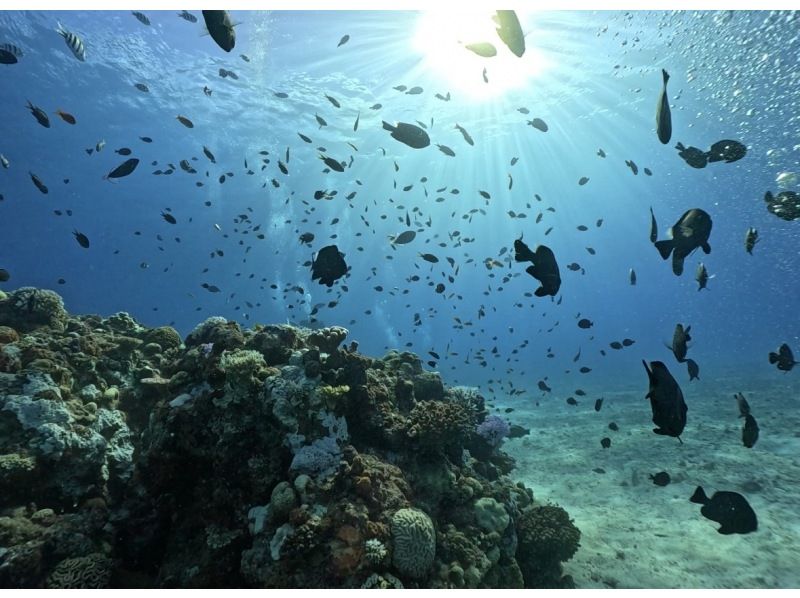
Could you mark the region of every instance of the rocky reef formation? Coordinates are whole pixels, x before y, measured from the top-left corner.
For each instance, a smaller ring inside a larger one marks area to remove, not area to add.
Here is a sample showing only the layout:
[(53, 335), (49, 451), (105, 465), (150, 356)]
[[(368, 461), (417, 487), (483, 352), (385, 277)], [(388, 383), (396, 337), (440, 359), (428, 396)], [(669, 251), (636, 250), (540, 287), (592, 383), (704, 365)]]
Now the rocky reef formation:
[(178, 587), (417, 588), (570, 587), (560, 567), (578, 548), (580, 533), (560, 506), (536, 504), (532, 490), (512, 480), (513, 459), (502, 451), (503, 422), (487, 421), (482, 397), (475, 390), (445, 387), (438, 374), (425, 371), (417, 355), (394, 351), (377, 360), (358, 353), (355, 343), (345, 344), (347, 331), (338, 327), (310, 330), (284, 325), (241, 329), (237, 323), (214, 317), (202, 323), (183, 341), (171, 327), (147, 329), (123, 312), (107, 318), (69, 315), (57, 293), (24, 287), (0, 298), (0, 586), (27, 588)]

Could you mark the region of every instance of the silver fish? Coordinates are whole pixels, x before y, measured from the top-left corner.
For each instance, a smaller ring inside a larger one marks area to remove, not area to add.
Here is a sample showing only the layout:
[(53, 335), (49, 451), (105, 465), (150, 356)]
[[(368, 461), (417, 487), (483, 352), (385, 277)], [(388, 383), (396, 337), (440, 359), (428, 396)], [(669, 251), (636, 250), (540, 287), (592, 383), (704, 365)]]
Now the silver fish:
[(63, 27), (59, 22), (57, 32), (64, 38), (67, 45), (76, 58), (81, 61), (85, 61), (86, 57), (84, 44), (80, 37), (73, 33), (63, 28)]

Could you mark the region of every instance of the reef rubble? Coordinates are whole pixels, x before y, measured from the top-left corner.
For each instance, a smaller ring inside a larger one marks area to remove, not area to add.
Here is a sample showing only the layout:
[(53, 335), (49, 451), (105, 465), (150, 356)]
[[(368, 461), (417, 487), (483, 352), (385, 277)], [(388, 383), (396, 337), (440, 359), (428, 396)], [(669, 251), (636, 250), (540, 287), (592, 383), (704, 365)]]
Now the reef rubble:
[(284, 325), (257, 325), (249, 330), (223, 318), (208, 318), (184, 339), (171, 327), (146, 328), (127, 314), (72, 316), (54, 291), (26, 287), (0, 295), (0, 588), (224, 588), (561, 588), (573, 585), (560, 566), (578, 550), (580, 533), (561, 506), (537, 503), (530, 488), (512, 480), (514, 460), (501, 449), (508, 426), (490, 418), (476, 389), (449, 388), (412, 353), (391, 351), (379, 360), (360, 354), (340, 326), (313, 330)]

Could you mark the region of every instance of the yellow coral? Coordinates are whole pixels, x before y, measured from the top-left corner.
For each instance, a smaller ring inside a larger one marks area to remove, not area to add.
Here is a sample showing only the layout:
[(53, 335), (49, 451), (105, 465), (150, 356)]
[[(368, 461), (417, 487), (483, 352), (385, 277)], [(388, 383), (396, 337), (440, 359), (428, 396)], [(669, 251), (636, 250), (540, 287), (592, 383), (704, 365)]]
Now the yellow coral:
[(350, 391), (350, 387), (347, 385), (336, 386), (324, 385), (319, 387), (317, 391), (320, 398), (328, 409), (333, 409), (340, 399)]

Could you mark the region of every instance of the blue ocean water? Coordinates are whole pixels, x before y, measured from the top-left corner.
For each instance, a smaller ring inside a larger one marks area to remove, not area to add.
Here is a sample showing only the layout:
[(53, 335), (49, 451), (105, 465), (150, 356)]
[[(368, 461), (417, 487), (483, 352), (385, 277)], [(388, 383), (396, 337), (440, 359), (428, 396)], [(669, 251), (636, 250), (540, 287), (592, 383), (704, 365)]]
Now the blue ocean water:
[[(171, 11), (149, 12), (149, 27), (121, 10), (117, 12), (0, 12), (0, 43), (13, 43), (24, 52), (16, 65), (0, 65), (0, 149), (10, 166), (0, 170), (0, 267), (11, 273), (4, 290), (26, 285), (56, 289), (74, 314), (128, 312), (147, 325), (173, 324), (183, 335), (208, 316), (220, 315), (246, 324), (284, 322), (345, 326), (367, 355), (406, 348), (426, 357), (447, 382), (520, 392), (518, 402), (565, 396), (577, 387), (605, 391), (647, 388), (641, 360), (664, 360), (684, 386), (689, 376), (666, 347), (678, 322), (693, 327), (689, 355), (700, 365), (700, 379), (787, 380), (766, 358), (784, 341), (798, 351), (798, 223), (780, 220), (766, 210), (764, 193), (796, 188), (800, 142), (797, 132), (798, 37), (796, 12), (521, 12), (528, 52), (518, 60), (497, 40), (498, 57), (481, 58), (456, 43), (423, 14), (412, 12), (233, 12), (237, 47), (227, 54), (204, 32), (202, 16), (192, 24)], [(695, 251), (679, 278), (649, 242), (651, 206), (657, 219), (659, 238), (690, 208), (704, 208), (713, 218), (709, 256)], [(554, 250), (563, 283), (556, 297), (533, 297), (538, 284), (513, 257), (513, 241), (521, 236), (532, 248), (541, 243)], [(706, 149), (719, 139), (739, 140), (748, 154), (735, 163), (693, 169), (677, 155), (676, 142)], [(350, 273), (328, 289), (310, 278), (313, 253), (331, 243), (344, 253)], [(415, 150), (390, 138), (381, 121), (423, 123), (433, 143)], [(663, 146), (655, 133), (655, 108), (661, 89), (661, 69), (668, 70), (673, 139)], [(141, 161), (134, 173), (113, 183), (102, 178), (127, 158), (114, 152), (123, 147)], [(56, 30), (58, 23), (84, 40), (87, 61), (77, 60)], [(50, 115), (51, 128), (41, 127), (25, 107), (27, 99)], [(714, 276), (701, 292), (693, 275), (700, 260)], [(348, 163), (343, 172), (325, 172), (320, 153)], [(751, 256), (744, 249), (747, 228), (757, 227), (760, 239)], [(412, 243), (393, 246), (389, 238), (409, 229), (418, 232)], [(76, 242), (72, 231), (84, 232), (92, 244), (87, 250)], [(50, 190), (44, 196), (30, 180), (32, 171)], [(616, 351), (608, 343), (626, 338), (636, 343)], [(535, 117), (547, 122), (547, 133), (527, 124)], [(55, 114), (57, 108), (75, 116), (72, 126)], [(313, 198), (319, 190), (338, 192), (331, 200)], [(316, 236), (308, 246), (297, 239), (307, 231)], [(536, 388), (541, 379), (554, 390), (550, 396)], [(468, 145), (455, 124), (469, 132), (475, 145)], [(435, 254), (439, 263), (424, 262), (419, 253)], [(588, 330), (576, 326), (581, 317), (594, 322)], [(178, 222), (170, 225), (160, 214), (168, 210)], [(192, 119), (193, 129), (181, 125), (177, 115)], [(438, 150), (435, 143), (450, 147), (455, 157)], [(197, 173), (181, 170), (185, 159)]]

